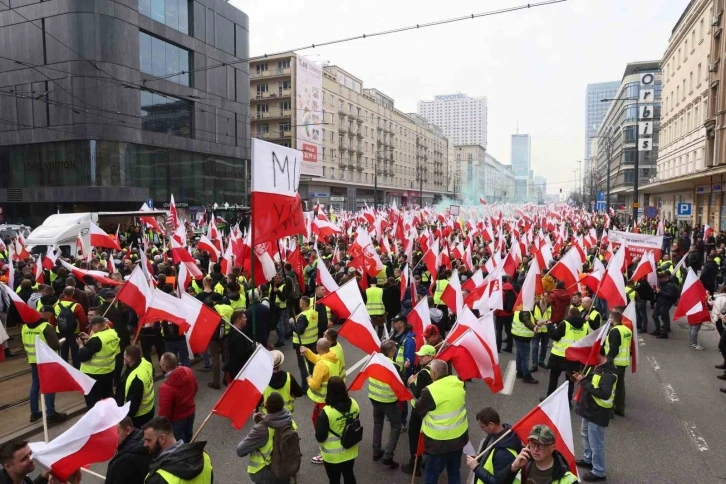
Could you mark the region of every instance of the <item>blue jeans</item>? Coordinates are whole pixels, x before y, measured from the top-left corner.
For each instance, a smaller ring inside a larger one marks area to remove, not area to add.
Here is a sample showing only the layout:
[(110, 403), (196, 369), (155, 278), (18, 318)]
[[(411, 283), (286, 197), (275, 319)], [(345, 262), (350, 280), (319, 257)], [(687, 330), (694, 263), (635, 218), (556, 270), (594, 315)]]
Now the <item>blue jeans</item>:
[(183, 440), (183, 442), (188, 443), (191, 441), (193, 434), (193, 426), (195, 415), (194, 413), (183, 419), (176, 421), (172, 422), (172, 428), (174, 436), (177, 440)]
[(211, 369), (211, 361), (209, 349), (207, 348), (203, 354), (203, 367), (206, 371), (207, 370)]
[(285, 322), (288, 317), (287, 314), (287, 308), (279, 309), (278, 321), (277, 323), (276, 330), (278, 339), (278, 343), (284, 344), (285, 340)]
[(523, 378), (527, 379), (531, 378), (529, 363), (530, 353), (530, 340), (522, 340), (515, 337), (514, 341), (516, 348), (516, 368), (517, 372), (522, 374)]
[[(39, 382), (39, 378), (36, 364), (31, 364), (31, 384), (29, 397), (31, 410), (31, 415), (38, 415), (42, 413), (39, 406), (39, 397), (40, 391)], [(55, 394), (46, 394), (44, 395), (46, 406), (47, 416), (55, 414), (55, 408), (54, 404), (55, 400)]]
[(60, 350), (60, 354), (62, 359), (67, 362), (68, 358), (69, 348), (70, 348), (71, 357), (72, 361), (72, 366), (77, 369), (81, 368), (80, 367), (80, 361), (78, 355), (79, 348), (74, 335), (74, 337), (66, 338), (66, 340), (61, 346)]
[(549, 337), (547, 332), (536, 332), (531, 342), (531, 354), (532, 368), (536, 363), (540, 366), (544, 366), (547, 354)]
[(605, 463), (605, 428), (588, 421), (583, 418), (581, 424), (581, 435), (584, 449), (583, 460), (593, 465), (592, 473), (597, 476), (601, 477), (606, 476)]
[(179, 364), (183, 366), (190, 367), (190, 358), (189, 351), (187, 345), (186, 340), (183, 339), (178, 341), (165, 341), (165, 351), (173, 353), (177, 356)]
[(460, 469), (462, 458), (463, 450), (456, 451), (444, 454), (427, 454), (426, 465), (424, 471), (424, 484), (437, 484), (441, 473), (446, 469), (447, 473), (447, 482), (450, 484), (460, 484), (461, 480)]
[(646, 311), (647, 301), (642, 299), (635, 302), (636, 316), (638, 330), (640, 328), (643, 332), (647, 332), (647, 316)]
[(698, 343), (698, 334), (701, 328), (702, 324), (703, 323), (698, 323), (700, 324), (694, 324), (690, 326), (690, 344), (695, 345), (699, 344)]

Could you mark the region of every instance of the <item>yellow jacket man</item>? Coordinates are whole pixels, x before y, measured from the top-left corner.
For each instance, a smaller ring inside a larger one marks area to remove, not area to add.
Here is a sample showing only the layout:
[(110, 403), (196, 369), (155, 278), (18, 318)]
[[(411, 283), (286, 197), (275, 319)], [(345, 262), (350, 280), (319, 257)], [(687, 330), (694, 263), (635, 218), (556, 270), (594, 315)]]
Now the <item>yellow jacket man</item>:
[(153, 368), (150, 362), (143, 358), (140, 347), (136, 345), (129, 345), (124, 352), (124, 362), (125, 368), (116, 390), (116, 400), (119, 407), (130, 401), (129, 415), (136, 428), (140, 428), (154, 417), (155, 404), (155, 394), (153, 372)]
[(86, 404), (90, 410), (98, 400), (113, 397), (113, 381), (116, 362), (116, 356), (120, 351), (120, 340), (116, 331), (108, 327), (103, 316), (93, 316), (91, 320), (91, 336), (80, 332), (77, 342), (79, 349), (78, 357), (81, 362), (80, 370), (94, 379), (96, 383), (85, 398)]

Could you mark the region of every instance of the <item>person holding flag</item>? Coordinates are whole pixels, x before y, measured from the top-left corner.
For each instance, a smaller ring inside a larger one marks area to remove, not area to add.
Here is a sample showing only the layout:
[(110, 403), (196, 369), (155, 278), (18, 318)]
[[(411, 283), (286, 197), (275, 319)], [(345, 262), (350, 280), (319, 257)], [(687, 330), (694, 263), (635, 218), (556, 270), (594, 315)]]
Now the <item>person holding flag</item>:
[(81, 363), (80, 371), (97, 381), (91, 390), (85, 397), (86, 404), (88, 409), (93, 408), (98, 401), (113, 396), (113, 380), (117, 355), (120, 351), (120, 340), (115, 330), (108, 327), (103, 316), (93, 316), (90, 322), (92, 332), (90, 336), (82, 332), (76, 341), (79, 347), (78, 357)]
[(529, 311), (515, 311), (514, 314), (511, 327), (511, 333), (517, 350), (516, 359), (516, 374), (517, 378), (522, 378), (524, 383), (533, 384), (537, 384), (539, 381), (532, 377), (529, 365), (529, 361), (531, 348), (531, 341), (535, 335), (536, 327), (532, 320), (532, 313)]
[[(373, 406), (373, 419), (374, 423), (372, 444), (373, 448), (373, 460), (381, 462), (392, 470), (398, 468), (399, 464), (393, 460), (393, 457), (402, 428), (401, 415), (401, 409), (397, 396), (389, 384), (371, 377), (368, 381), (368, 396)], [(394, 357), (398, 351), (395, 341), (387, 340), (381, 344), (380, 351), (385, 357), (395, 362)], [(382, 447), (382, 441), (383, 429), (385, 420), (389, 420), (390, 428), (389, 437), (385, 447)], [(397, 368), (400, 373), (400, 367)]]
[(668, 334), (670, 331), (670, 309), (679, 297), (679, 290), (677, 286), (670, 281), (670, 277), (668, 272), (658, 272), (658, 285), (655, 289), (655, 307), (652, 313), (655, 329), (650, 334), (660, 339), (668, 339)]
[(614, 307), (610, 314), (611, 326), (604, 348), (605, 355), (613, 364), (618, 379), (618, 383), (616, 387), (613, 409), (614, 414), (623, 417), (625, 416), (624, 410), (625, 406), (625, 373), (631, 361), (631, 344), (633, 337), (633, 333), (622, 321), (624, 307)]
[[(40, 380), (37, 367), (36, 350), (36, 336), (40, 337), (40, 339), (55, 351), (58, 351), (60, 346), (58, 338), (54, 328), (48, 321), (53, 313), (53, 306), (41, 306), (40, 311), (41, 319), (34, 323), (27, 323), (22, 325), (21, 334), (21, 338), (23, 345), (31, 371), (31, 382), (29, 399), (31, 412), (30, 417), (30, 422), (34, 422), (42, 418), (42, 414), (39, 407)], [(59, 422), (65, 420), (68, 415), (55, 411), (55, 394), (44, 394), (48, 422)]]
[[(555, 449), (556, 440), (554, 432), (546, 424), (537, 424), (532, 427), (527, 442), (511, 465), (508, 472), (504, 478), (497, 481), (502, 484), (511, 484), (515, 482), (524, 482), (528, 484), (574, 484), (578, 482), (577, 477), (571, 472), (563, 455)], [(521, 470), (521, 477), (517, 476)]]
[(581, 389), (575, 410), (576, 414), (582, 417), (581, 430), (584, 451), (582, 459), (576, 462), (579, 467), (591, 469), (582, 479), (587, 482), (597, 482), (606, 480), (605, 458), (605, 429), (608, 425), (613, 407), (618, 379), (613, 362), (607, 356), (599, 355), (598, 364), (593, 370), (589, 370), (583, 374), (576, 373), (572, 376)]
[[(422, 390), (432, 383), (430, 364), (434, 359), (436, 355), (436, 348), (428, 344), (423, 344), (419, 351), (415, 353), (419, 360), (415, 373), (410, 376), (407, 382), (410, 390), (414, 397), (411, 403), (413, 409), (408, 427), (409, 449), (411, 454), (409, 462), (400, 467), (404, 473), (411, 474), (415, 472), (417, 477), (421, 474), (422, 463), (419, 459), (418, 464), (414, 469), (416, 461), (417, 447), (422, 425), (422, 419), (415, 410), (415, 403), (416, 399), (420, 398)], [(434, 325), (429, 327), (437, 329)]]
[(477, 423), (487, 436), (482, 442), (480, 451), (493, 445), (493, 448), (479, 460), (473, 456), (467, 456), (467, 466), (474, 472), (475, 484), (495, 484), (509, 471), (510, 467), (522, 449), (522, 445), (516, 433), (510, 431), (512, 426), (508, 424), (502, 424), (498, 413), (494, 408), (485, 407), (476, 414)]

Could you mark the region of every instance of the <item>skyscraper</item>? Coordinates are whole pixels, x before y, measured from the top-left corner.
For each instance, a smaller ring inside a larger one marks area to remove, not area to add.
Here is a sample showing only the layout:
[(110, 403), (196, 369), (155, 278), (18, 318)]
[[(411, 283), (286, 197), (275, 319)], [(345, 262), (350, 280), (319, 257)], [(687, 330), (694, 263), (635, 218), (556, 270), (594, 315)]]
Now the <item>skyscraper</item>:
[(418, 101), (418, 114), (423, 117), (429, 122), (441, 128), (448, 139), (455, 145), (477, 145), (487, 148), (487, 104), (486, 97), (472, 98), (462, 93), (446, 95), (436, 95), (433, 101)]
[(523, 203), (527, 202), (530, 177), (531, 159), (531, 139), (529, 134), (516, 134), (512, 135), (511, 146), (511, 163), (515, 181), (515, 191), (514, 196), (515, 202)]
[[(620, 85), (620, 81), (607, 82), (588, 84), (586, 89), (585, 138), (585, 153), (584, 160), (589, 160), (591, 156), (591, 138), (596, 135), (611, 102), (601, 102), (602, 99), (610, 99), (615, 97)], [(585, 174), (589, 171), (585, 169)]]

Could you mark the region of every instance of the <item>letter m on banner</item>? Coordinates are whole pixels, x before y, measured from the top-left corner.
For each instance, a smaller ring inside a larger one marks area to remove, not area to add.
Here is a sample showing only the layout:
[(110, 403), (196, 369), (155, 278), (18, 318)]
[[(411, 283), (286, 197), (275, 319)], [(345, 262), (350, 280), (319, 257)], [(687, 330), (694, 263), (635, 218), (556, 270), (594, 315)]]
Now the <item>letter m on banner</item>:
[(251, 181), (252, 223), (254, 230), (254, 244), (260, 244), (287, 236), (306, 233), (304, 218), (299, 194), (300, 170), (303, 158), (303, 152), (257, 139), (252, 139), (252, 177)]

